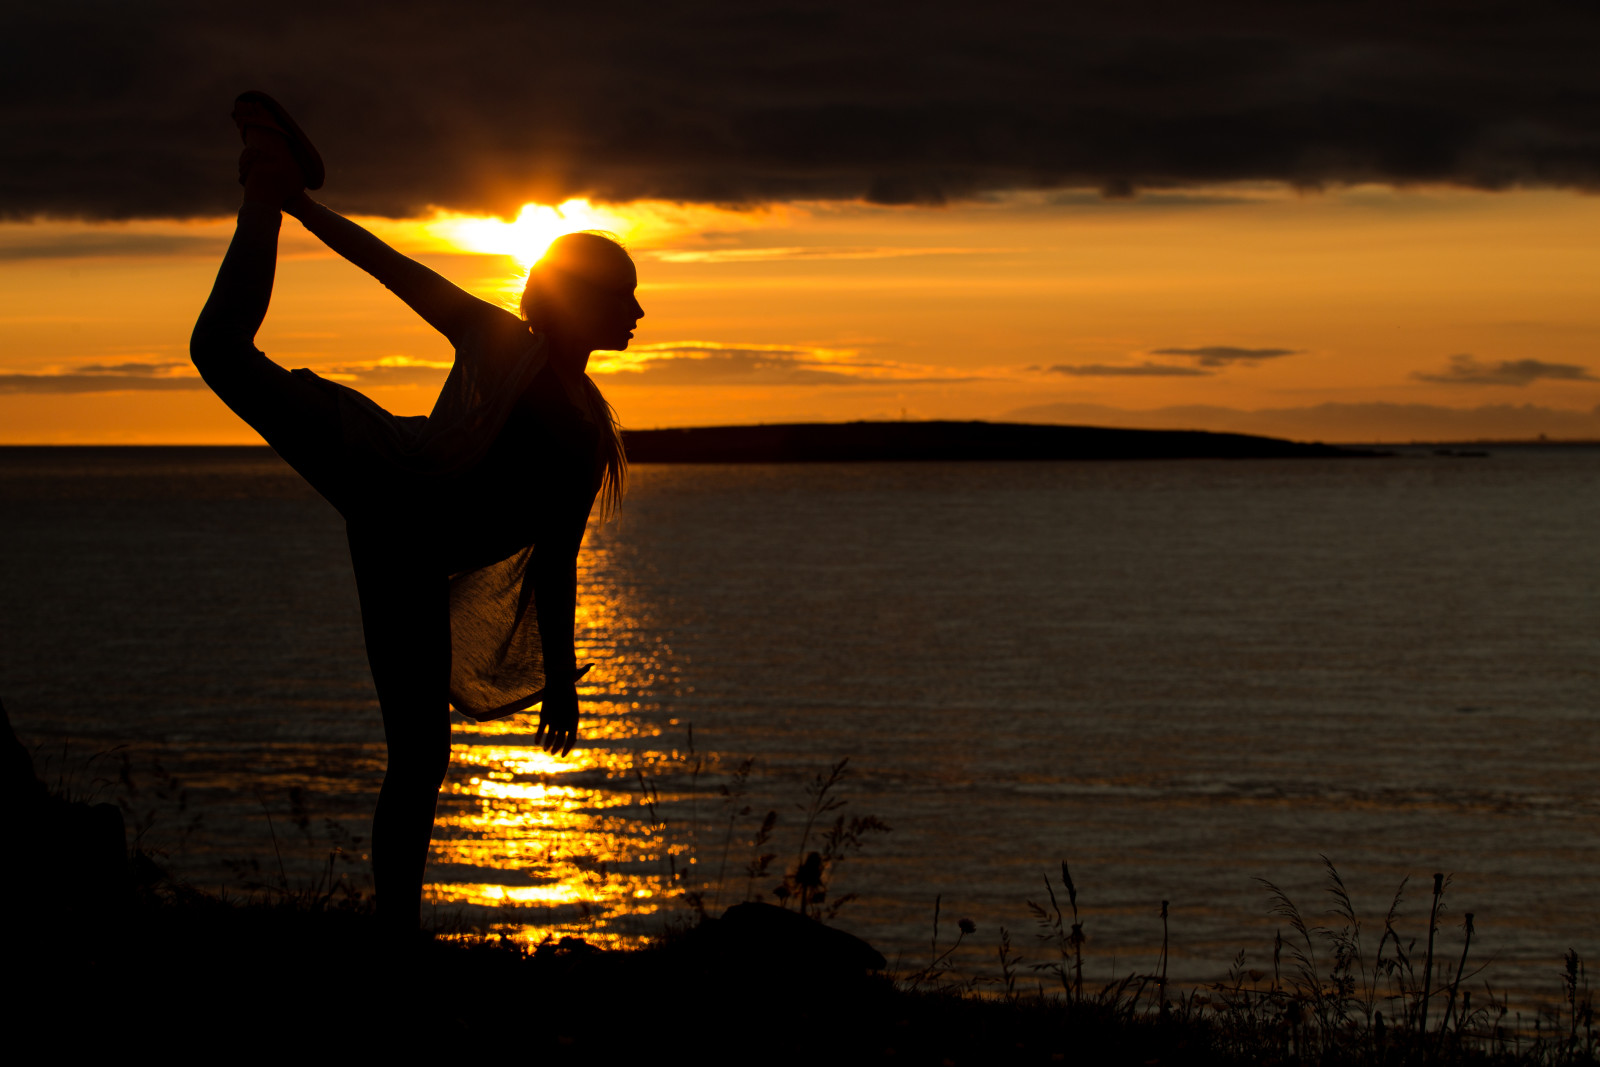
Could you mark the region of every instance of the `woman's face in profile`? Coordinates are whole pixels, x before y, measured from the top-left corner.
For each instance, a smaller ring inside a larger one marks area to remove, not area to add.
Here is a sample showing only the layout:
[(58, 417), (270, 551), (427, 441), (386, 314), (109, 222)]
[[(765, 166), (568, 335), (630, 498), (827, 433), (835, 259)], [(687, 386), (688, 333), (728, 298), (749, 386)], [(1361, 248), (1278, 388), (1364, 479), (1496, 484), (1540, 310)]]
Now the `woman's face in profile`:
[(583, 264), (574, 264), (552, 272), (553, 323), (565, 347), (586, 353), (596, 350), (622, 350), (627, 348), (637, 323), (645, 313), (636, 298), (637, 271), (630, 259), (619, 251)]

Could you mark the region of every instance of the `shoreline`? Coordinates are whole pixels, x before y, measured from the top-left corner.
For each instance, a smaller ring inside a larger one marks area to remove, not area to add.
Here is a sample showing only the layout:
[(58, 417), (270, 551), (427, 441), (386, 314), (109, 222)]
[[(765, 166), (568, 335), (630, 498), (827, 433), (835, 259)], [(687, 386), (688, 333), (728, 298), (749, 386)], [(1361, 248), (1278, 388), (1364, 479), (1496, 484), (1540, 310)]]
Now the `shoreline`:
[[(809, 422), (628, 429), (623, 432), (631, 464), (983, 461), (1102, 461), (1160, 459), (1353, 458), (1436, 456), (1476, 459), (1486, 451), (1533, 452), (1600, 449), (1600, 439), (1453, 438), (1321, 443), (1250, 434), (1192, 429), (1136, 429), (1105, 426), (965, 420), (880, 421), (860, 420), (851, 422)], [(215, 455), (273, 454), (265, 443), (77, 442), (0, 443), (0, 459), (56, 456)]]

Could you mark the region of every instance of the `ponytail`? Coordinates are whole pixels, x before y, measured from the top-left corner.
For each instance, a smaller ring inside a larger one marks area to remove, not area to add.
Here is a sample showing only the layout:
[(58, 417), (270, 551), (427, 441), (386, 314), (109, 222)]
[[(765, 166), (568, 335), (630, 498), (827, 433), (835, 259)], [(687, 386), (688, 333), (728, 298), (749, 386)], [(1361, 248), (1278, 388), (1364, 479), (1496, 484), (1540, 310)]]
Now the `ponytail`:
[(581, 387), (587, 402), (589, 416), (597, 428), (598, 436), (595, 461), (599, 483), (598, 498), (601, 520), (606, 521), (616, 516), (620, 509), (627, 482), (627, 459), (622, 438), (621, 428), (614, 409), (588, 374), (582, 374)]

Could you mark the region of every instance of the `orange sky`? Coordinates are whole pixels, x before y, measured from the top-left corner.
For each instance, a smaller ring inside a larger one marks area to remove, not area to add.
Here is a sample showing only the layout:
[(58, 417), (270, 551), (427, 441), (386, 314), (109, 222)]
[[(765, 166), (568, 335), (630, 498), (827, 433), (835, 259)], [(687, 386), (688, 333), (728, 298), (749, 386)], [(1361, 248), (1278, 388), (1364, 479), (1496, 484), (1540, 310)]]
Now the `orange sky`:
[[(745, 212), (649, 203), (571, 210), (570, 228), (600, 223), (623, 232), (639, 261), (644, 318), (633, 351), (595, 357), (596, 376), (629, 427), (874, 418), (1001, 418), (1243, 430), (1309, 439), (1346, 440), (1531, 436), (1600, 437), (1600, 300), (1600, 199), (1561, 192), (1482, 192), (1364, 187), (1307, 195), (1259, 184), (1106, 201), (1094, 194), (1020, 194), (938, 209), (815, 202)], [(228, 235), (228, 220), (190, 223), (0, 224), (0, 442), (253, 442), (254, 434), (190, 379), (185, 342)], [(376, 282), (326, 253), (289, 220), (274, 307), (258, 343), (279, 362), (340, 374), (398, 413), (425, 412), (451, 353)], [(374, 224), (387, 239), (484, 297), (510, 300), (520, 267), (516, 258), (487, 251), (525, 239), (514, 228), (438, 218)]]

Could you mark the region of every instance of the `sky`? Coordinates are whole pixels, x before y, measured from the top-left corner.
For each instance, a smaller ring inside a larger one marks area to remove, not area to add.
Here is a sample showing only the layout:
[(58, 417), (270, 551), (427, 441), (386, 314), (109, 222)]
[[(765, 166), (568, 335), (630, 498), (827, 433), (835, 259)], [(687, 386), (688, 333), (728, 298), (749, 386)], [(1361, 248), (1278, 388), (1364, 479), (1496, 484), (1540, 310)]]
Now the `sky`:
[[(590, 368), (628, 427), (884, 418), (971, 418), (1227, 430), (1333, 442), (1600, 436), (1600, 68), (1600, 17), (1583, 4), (1310, 4), (980, 5), (700, 3), (585, 7), (514, 3), (288, 3), (263, 14), (196, 3), (63, 3), (18, 14), (0, 55), (0, 443), (245, 443), (255, 436), (204, 389), (187, 362), (187, 337), (231, 231), (238, 141), (227, 116), (234, 93), (261, 87), (286, 102), (330, 165), (322, 199), (476, 294), (509, 305), (541, 244), (562, 230), (599, 227), (620, 233), (638, 261), (645, 317), (628, 352), (597, 354)], [(449, 364), (450, 349), (376, 283), (332, 256), (288, 219), (273, 307), (257, 343), (274, 359), (348, 381), (398, 413), (426, 412)]]

